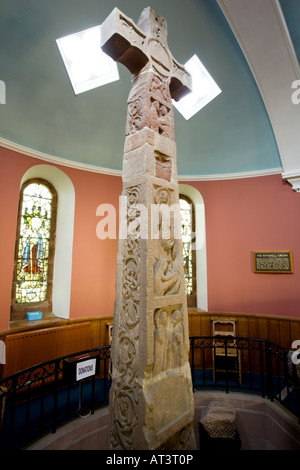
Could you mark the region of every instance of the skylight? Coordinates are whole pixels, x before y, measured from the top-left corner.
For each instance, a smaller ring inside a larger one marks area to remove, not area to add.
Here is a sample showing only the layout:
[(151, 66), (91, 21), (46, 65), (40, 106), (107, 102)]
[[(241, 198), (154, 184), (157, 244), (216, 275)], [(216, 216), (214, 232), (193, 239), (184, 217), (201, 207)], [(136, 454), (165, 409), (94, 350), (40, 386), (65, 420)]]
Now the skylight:
[[(119, 76), (116, 62), (101, 50), (100, 43), (101, 26), (99, 25), (61, 38), (56, 40), (59, 49), (73, 88), (76, 95), (111, 82), (118, 80)], [(185, 65), (186, 70), (192, 75), (192, 92), (177, 102), (173, 101), (173, 104), (182, 115), (188, 120), (217, 96), (221, 91), (198, 57), (195, 54)]]
[(100, 26), (96, 26), (80, 32), (66, 36), (56, 40), (59, 49), (75, 93), (78, 94), (117, 80), (119, 79), (118, 69), (115, 61), (102, 51), (100, 47)]
[(183, 116), (187, 120), (189, 119), (216, 97), (222, 91), (219, 87), (196, 55), (194, 55), (184, 66), (187, 71), (192, 75), (192, 92), (177, 102), (173, 101), (173, 104), (176, 108)]

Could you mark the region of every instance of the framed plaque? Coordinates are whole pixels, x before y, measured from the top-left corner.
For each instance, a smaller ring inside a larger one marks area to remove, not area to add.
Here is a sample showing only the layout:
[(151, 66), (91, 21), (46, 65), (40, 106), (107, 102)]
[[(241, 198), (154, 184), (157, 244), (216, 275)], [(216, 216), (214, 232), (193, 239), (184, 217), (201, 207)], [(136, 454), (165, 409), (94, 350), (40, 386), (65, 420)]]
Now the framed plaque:
[(254, 258), (254, 273), (276, 273), (281, 274), (285, 273), (289, 274), (293, 273), (292, 251), (257, 251), (253, 252)]

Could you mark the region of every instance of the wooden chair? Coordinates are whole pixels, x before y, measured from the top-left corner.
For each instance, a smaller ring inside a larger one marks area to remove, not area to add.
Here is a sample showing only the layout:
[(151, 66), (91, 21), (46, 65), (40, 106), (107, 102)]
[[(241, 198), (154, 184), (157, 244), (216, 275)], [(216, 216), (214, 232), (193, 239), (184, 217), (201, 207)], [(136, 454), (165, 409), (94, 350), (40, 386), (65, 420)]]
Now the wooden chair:
[[(112, 323), (108, 323), (106, 324), (108, 335), (108, 345), (111, 345), (112, 341), (112, 335), (113, 325), (113, 321)], [(112, 365), (111, 356), (109, 359), (108, 371), (109, 369), (109, 377), (113, 376), (112, 375)]]
[(113, 323), (107, 323), (106, 325), (108, 333), (108, 345), (111, 345), (112, 341), (112, 335)]
[(242, 383), (241, 366), (241, 357), (240, 352), (237, 348), (235, 338), (236, 324), (235, 320), (219, 318), (221, 319), (212, 319), (212, 333), (214, 337), (213, 369), (213, 380), (215, 383), (216, 372), (227, 372), (231, 374), (238, 374), (239, 383)]

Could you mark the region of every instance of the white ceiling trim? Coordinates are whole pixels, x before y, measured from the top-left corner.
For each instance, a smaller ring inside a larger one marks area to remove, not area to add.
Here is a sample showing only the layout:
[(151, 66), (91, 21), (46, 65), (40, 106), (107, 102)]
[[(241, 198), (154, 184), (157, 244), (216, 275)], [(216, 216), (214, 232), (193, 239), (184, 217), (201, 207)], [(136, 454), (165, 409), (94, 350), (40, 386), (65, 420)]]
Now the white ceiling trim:
[(59, 157), (54, 156), (32, 149), (7, 140), (0, 137), (0, 146), (14, 151), (22, 154), (28, 156), (51, 163), (58, 165), (72, 168), (80, 170), (109, 175), (114, 176), (121, 176), (121, 171), (91, 165), (73, 161)]
[[(102, 174), (122, 177), (122, 170), (114, 170), (105, 168), (77, 162), (54, 156), (23, 146), (0, 137), (0, 146), (24, 155), (46, 162), (61, 166), (69, 167), (83, 171), (87, 171)], [(282, 173), (282, 168), (273, 168), (275, 169), (258, 170), (254, 171), (209, 175), (178, 175), (178, 181), (208, 181), (225, 180), (249, 178), (273, 175)]]
[(282, 167), (278, 168), (268, 169), (262, 170), (258, 170), (245, 172), (229, 173), (228, 174), (202, 175), (194, 176), (196, 175), (179, 175), (178, 177), (179, 181), (184, 181), (188, 182), (197, 181), (207, 181), (228, 180), (239, 179), (259, 177), (280, 174), (282, 173)]
[(295, 174), (299, 177), (300, 134), (299, 130), (300, 120), (300, 105), (292, 103), (292, 96), (293, 92), (292, 85), (295, 81), (300, 79), (300, 69), (284, 17), (278, 0), (217, 0), (241, 47), (255, 79), (266, 107), (274, 133), (282, 163), (283, 171), (283, 178), (287, 179), (284, 175)]

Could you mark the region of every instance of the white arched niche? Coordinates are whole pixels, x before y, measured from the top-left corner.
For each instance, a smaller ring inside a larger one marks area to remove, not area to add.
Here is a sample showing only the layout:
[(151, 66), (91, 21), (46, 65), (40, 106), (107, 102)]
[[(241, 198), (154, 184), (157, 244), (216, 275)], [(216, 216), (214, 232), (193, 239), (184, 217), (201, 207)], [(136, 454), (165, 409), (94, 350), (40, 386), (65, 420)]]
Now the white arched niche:
[(73, 237), (75, 200), (75, 192), (73, 184), (69, 177), (62, 171), (54, 166), (42, 164), (31, 167), (24, 175), (21, 182), (21, 186), (28, 180), (34, 178), (41, 178), (50, 182), (56, 190), (58, 195), (57, 218), (55, 249), (53, 279), (52, 310), (53, 315), (62, 318), (69, 318), (70, 310), (71, 279), (72, 263)]
[(206, 246), (206, 234), (205, 213), (205, 209), (203, 197), (197, 189), (187, 184), (179, 184), (179, 193), (190, 198), (194, 205), (195, 215), (196, 245), (196, 257), (197, 301), (197, 308), (208, 312), (207, 280), (207, 269)]

